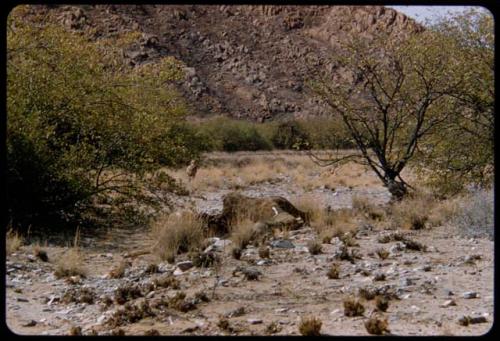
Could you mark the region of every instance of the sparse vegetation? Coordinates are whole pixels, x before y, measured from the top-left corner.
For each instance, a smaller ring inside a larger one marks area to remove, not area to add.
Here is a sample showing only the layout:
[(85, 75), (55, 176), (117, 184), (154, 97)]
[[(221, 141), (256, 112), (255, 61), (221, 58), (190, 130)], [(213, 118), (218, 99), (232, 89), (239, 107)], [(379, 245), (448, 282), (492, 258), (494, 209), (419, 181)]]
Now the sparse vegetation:
[(15, 231), (14, 232), (12, 228), (7, 231), (6, 238), (6, 249), (7, 255), (10, 255), (21, 247), (23, 243), (22, 238), (19, 233)]
[(142, 297), (144, 295), (143, 294), (140, 287), (136, 284), (124, 284), (116, 289), (114, 293), (114, 301), (118, 304), (122, 305), (126, 303), (131, 300)]
[(365, 310), (365, 308), (359, 301), (354, 299), (355, 298), (348, 298), (343, 301), (344, 313), (344, 315), (349, 317), (362, 316)]
[(390, 254), (390, 252), (383, 248), (378, 248), (376, 251), (377, 256), (382, 260), (384, 260), (388, 258)]
[(364, 324), (366, 329), (369, 334), (376, 335), (382, 335), (386, 333), (390, 333), (390, 331), (388, 328), (388, 324), (387, 319), (381, 319), (374, 317), (370, 317)]
[(322, 253), (322, 244), (320, 240), (318, 240), (314, 239), (316, 240), (311, 240), (307, 243), (307, 247), (310, 254), (313, 255), (317, 255)]
[(87, 270), (83, 263), (81, 252), (78, 247), (72, 247), (62, 256), (58, 259), (54, 273), (54, 275), (58, 278), (73, 276), (77, 276), (86, 277), (87, 273)]
[(320, 336), (321, 334), (322, 321), (318, 318), (314, 317), (302, 317), (298, 327), (299, 331), (302, 336)]
[(389, 301), (385, 296), (381, 295), (377, 295), (375, 299), (375, 303), (377, 310), (383, 312), (387, 311), (389, 305)]
[(194, 213), (190, 211), (181, 211), (172, 214), (160, 216), (152, 225), (152, 233), (157, 241), (153, 248), (155, 252), (161, 259), (165, 260), (175, 258), (178, 254), (196, 250), (201, 244), (204, 238), (203, 221)]
[(482, 237), (486, 236), (492, 239), (494, 234), (494, 200), (493, 189), (476, 189), (459, 201), (456, 213), (451, 222), (453, 224), (458, 227), (462, 234), (467, 236)]
[(338, 264), (334, 263), (330, 266), (330, 267), (327, 273), (327, 277), (330, 279), (339, 279), (340, 277), (340, 267)]
[(241, 258), (242, 252), (241, 248), (239, 247), (233, 247), (231, 251), (231, 253), (234, 259), (239, 260)]

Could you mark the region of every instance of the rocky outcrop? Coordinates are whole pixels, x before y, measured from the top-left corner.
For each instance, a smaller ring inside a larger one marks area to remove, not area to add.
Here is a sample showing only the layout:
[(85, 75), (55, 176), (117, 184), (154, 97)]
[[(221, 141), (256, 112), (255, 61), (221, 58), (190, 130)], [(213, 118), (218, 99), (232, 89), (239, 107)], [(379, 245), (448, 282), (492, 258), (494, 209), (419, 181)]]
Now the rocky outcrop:
[(259, 230), (270, 230), (273, 228), (285, 228), (293, 230), (298, 228), (309, 222), (309, 214), (298, 209), (286, 199), (279, 196), (275, 196), (260, 198), (248, 197), (236, 192), (233, 192), (226, 195), (223, 199), (223, 208), (221, 213), (215, 215), (203, 214), (202, 217), (206, 222), (209, 234), (222, 235), (228, 233), (232, 225), (247, 218), (256, 223), (255, 228)]
[(199, 116), (218, 114), (261, 121), (271, 119), (324, 115), (329, 112), (323, 104), (312, 99), (304, 83), (318, 74), (329, 73), (333, 75), (342, 71), (335, 59), (342, 51), (341, 42), (353, 34), (369, 37), (382, 30), (390, 35), (413, 34), (424, 29), (412, 20), (394, 10), (379, 6), (281, 6), (271, 5), (245, 6), (223, 5), (219, 6), (197, 5), (104, 5), (52, 6), (30, 6), (32, 13), (42, 13), (48, 21), (55, 21), (73, 30), (87, 30), (97, 39), (135, 31), (143, 34), (142, 38), (123, 52), (133, 66), (153, 61), (163, 56), (171, 55), (184, 62), (187, 67), (185, 79), (176, 85)]

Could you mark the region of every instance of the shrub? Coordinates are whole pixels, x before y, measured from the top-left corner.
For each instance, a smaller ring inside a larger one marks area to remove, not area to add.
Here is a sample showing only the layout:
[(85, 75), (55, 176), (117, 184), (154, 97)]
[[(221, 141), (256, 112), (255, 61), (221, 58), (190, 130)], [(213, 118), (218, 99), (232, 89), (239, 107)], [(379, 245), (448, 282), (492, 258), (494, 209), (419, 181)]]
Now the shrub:
[(7, 232), (6, 237), (6, 251), (7, 255), (10, 255), (21, 247), (23, 243), (22, 237), (20, 236), (18, 232), (16, 232), (11, 229), (10, 228)]
[(307, 247), (311, 255), (317, 255), (322, 253), (322, 246), (321, 241), (317, 240), (312, 240), (308, 242)]
[(319, 319), (315, 317), (305, 317), (307, 318), (302, 317), (299, 326), (299, 332), (300, 332), (302, 336), (321, 336), (320, 332), (322, 325), (322, 321)]
[(464, 198), (459, 202), (456, 213), (451, 222), (456, 226), (463, 235), (470, 237), (488, 237), (493, 240), (494, 228), (494, 200), (493, 189), (482, 189), (474, 189)]
[(204, 236), (203, 222), (195, 212), (187, 211), (182, 211), (161, 216), (152, 224), (152, 233), (156, 242), (153, 249), (156, 254), (162, 259), (174, 257), (178, 254), (196, 250), (203, 243)]
[[(111, 219), (138, 218), (138, 214), (123, 214), (127, 201), (154, 207), (159, 201), (143, 192), (156, 177), (145, 177), (164, 164), (176, 166), (198, 153), (190, 144), (192, 137), (180, 124), (186, 110), (179, 96), (168, 83), (181, 78), (180, 64), (172, 58), (163, 58), (159, 61), (131, 68), (122, 55), (122, 49), (137, 39), (138, 33), (128, 33), (112, 39), (101, 39), (94, 41), (84, 34), (75, 34), (58, 25), (27, 17), (25, 12), (19, 7), (10, 12), (7, 36), (8, 54), (7, 81), (7, 177), (8, 213), (15, 227), (32, 228), (62, 229), (79, 224), (112, 224)], [(112, 205), (102, 205), (106, 199), (112, 201)], [(29, 20), (39, 21), (35, 24)]]
[(343, 301), (344, 311), (344, 315), (349, 317), (362, 316), (365, 310), (364, 306), (358, 301), (352, 298), (349, 298)]
[(340, 267), (339, 265), (334, 263), (334, 265), (333, 263), (327, 273), (327, 277), (330, 279), (339, 279)]
[(211, 120), (198, 123), (196, 127), (201, 140), (208, 141), (209, 149), (230, 152), (243, 151), (272, 150), (272, 145), (270, 141), (266, 139), (260, 131), (260, 126), (256, 123), (240, 120), (231, 119), (223, 117), (219, 117)]
[(379, 319), (375, 317), (373, 317), (369, 319), (364, 323), (366, 329), (369, 334), (376, 335), (381, 335), (385, 333), (389, 333), (388, 324), (387, 319)]
[(81, 253), (77, 247), (73, 247), (68, 251), (64, 255), (60, 257), (56, 265), (54, 275), (58, 278), (73, 276), (77, 276), (86, 277), (87, 271), (83, 264), (82, 257)]
[(309, 141), (307, 133), (300, 124), (299, 122), (295, 121), (288, 121), (280, 123), (277, 127), (271, 139), (274, 146), (279, 149), (291, 149), (300, 150), (309, 149)]
[(255, 224), (256, 223), (249, 219), (240, 220), (238, 219), (236, 223), (232, 225), (231, 237), (230, 237), (234, 244), (242, 250), (246, 248), (246, 246), (251, 244), (255, 240), (259, 237), (259, 231), (254, 228)]
[(378, 295), (375, 299), (375, 303), (377, 310), (384, 312), (388, 309), (389, 304), (389, 300), (384, 296)]

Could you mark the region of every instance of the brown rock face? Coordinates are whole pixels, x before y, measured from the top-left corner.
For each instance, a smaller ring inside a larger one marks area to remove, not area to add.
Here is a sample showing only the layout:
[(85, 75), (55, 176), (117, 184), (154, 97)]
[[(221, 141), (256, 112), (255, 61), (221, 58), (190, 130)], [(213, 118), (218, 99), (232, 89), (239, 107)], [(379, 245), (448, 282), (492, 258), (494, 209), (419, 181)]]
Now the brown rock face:
[(172, 55), (186, 64), (186, 78), (177, 85), (196, 113), (201, 116), (216, 114), (255, 120), (279, 119), (287, 117), (303, 117), (328, 114), (326, 108), (312, 98), (304, 83), (319, 73), (329, 72), (334, 74), (339, 71), (335, 59), (342, 50), (339, 42), (353, 34), (369, 37), (379, 31), (387, 32), (392, 35), (419, 33), (423, 28), (402, 14), (381, 6), (305, 6), (163, 5), (103, 5), (53, 6), (31, 6), (31, 11), (45, 14), (47, 19), (57, 22), (73, 30), (95, 30), (94, 35), (97, 39), (132, 31), (143, 32), (143, 39), (132, 49), (124, 51), (132, 65), (148, 62), (167, 55)]

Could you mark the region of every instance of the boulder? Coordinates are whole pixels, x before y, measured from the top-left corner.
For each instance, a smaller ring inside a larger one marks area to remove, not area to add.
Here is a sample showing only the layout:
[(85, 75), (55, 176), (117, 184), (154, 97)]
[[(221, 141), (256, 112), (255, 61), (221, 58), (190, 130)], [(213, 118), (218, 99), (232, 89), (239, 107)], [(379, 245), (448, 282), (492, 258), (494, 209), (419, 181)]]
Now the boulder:
[(214, 235), (223, 235), (228, 233), (232, 223), (241, 219), (248, 219), (257, 223), (255, 227), (259, 229), (285, 228), (292, 229), (296, 229), (309, 222), (309, 214), (298, 209), (285, 198), (278, 196), (273, 196), (261, 198), (248, 197), (236, 192), (233, 192), (226, 195), (223, 199), (223, 208), (221, 213), (213, 215), (207, 214), (202, 214), (201, 217), (205, 220), (208, 232)]

